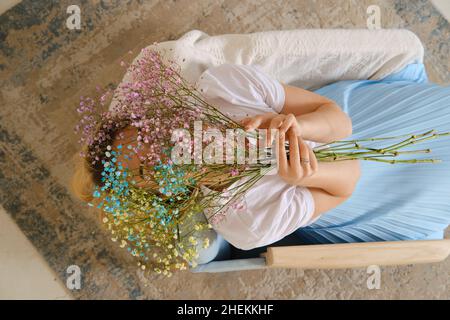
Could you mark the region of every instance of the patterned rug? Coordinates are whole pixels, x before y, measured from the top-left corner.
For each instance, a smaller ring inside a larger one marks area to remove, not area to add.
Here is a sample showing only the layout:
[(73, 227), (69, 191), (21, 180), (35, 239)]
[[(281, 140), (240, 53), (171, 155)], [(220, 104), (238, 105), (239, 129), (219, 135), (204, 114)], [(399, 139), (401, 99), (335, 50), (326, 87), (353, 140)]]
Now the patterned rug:
[(450, 25), (426, 0), (338, 0), (331, 3), (327, 0), (295, 0), (279, 1), (225, 0), (78, 1), (81, 11), (81, 31), (66, 28), (67, 8), (72, 1), (38, 1), (26, 0), (0, 16), (0, 202), (65, 284), (67, 266), (78, 265), (82, 271), (82, 288), (71, 292), (76, 299), (153, 299), (164, 298), (205, 299), (328, 298), (450, 298), (450, 261), (434, 264), (383, 268), (381, 290), (368, 290), (366, 269), (324, 271), (283, 269), (209, 274), (180, 273), (169, 279), (157, 277), (144, 278), (128, 255), (111, 242), (94, 214), (71, 196), (67, 188), (71, 174), (71, 160), (78, 147), (73, 129), (78, 117), (75, 110), (80, 95), (89, 94), (96, 84), (103, 86), (120, 81), (123, 72), (118, 62), (131, 50), (135, 52), (152, 42), (176, 39), (189, 30), (199, 29), (210, 34), (239, 33), (279, 29), (308, 28), (366, 28), (366, 7), (373, 4), (380, 5), (383, 28), (404, 28), (414, 31), (426, 46), (426, 64), (431, 80), (440, 83), (449, 83)]

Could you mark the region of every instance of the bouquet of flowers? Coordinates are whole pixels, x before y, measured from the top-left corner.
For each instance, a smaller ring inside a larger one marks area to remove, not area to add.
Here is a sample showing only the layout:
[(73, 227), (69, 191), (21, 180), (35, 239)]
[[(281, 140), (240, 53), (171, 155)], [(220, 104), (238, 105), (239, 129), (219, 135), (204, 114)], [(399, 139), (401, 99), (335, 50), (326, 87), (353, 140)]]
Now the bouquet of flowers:
[[(86, 160), (97, 183), (90, 205), (102, 210), (103, 222), (112, 235), (112, 239), (136, 257), (138, 266), (143, 270), (171, 276), (174, 270), (183, 270), (191, 266), (195, 267), (199, 248), (209, 246), (208, 238), (198, 238), (198, 231), (207, 230), (224, 218), (227, 207), (239, 208), (241, 196), (263, 176), (273, 169), (274, 157), (267, 147), (257, 147), (257, 141), (263, 141), (265, 136), (256, 132), (245, 132), (242, 126), (207, 102), (195, 87), (182, 78), (178, 65), (173, 61), (164, 62), (160, 52), (144, 48), (140, 59), (129, 66), (130, 81), (123, 83), (115, 90), (100, 90), (97, 98), (82, 97), (78, 108), (81, 118), (76, 130), (80, 135), (80, 143), (85, 147), (81, 155)], [(316, 147), (314, 151), (318, 161), (337, 161), (355, 159), (393, 163), (414, 163), (439, 161), (434, 159), (396, 159), (400, 154), (427, 153), (430, 149), (402, 151), (405, 147), (450, 133), (438, 134), (432, 130), (421, 134), (409, 134), (401, 136), (339, 141)], [(366, 146), (366, 142), (377, 141), (381, 142), (396, 139), (401, 141), (379, 148)], [(107, 109), (111, 97), (117, 102), (111, 111)], [(208, 220), (195, 218), (204, 214), (207, 209), (210, 213)], [(205, 183), (212, 191), (206, 194), (200, 188)]]

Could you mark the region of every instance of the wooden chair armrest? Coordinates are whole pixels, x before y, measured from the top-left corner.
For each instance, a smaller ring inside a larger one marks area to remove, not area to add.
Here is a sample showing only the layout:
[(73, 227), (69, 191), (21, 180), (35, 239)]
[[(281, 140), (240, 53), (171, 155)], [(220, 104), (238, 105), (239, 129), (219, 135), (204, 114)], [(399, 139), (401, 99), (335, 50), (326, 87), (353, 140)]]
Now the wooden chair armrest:
[(371, 265), (399, 265), (437, 262), (445, 260), (450, 255), (450, 240), (439, 240), (403, 241), (358, 243), (311, 245), (307, 245), (276, 247), (269, 247), (265, 255), (267, 266), (273, 268), (293, 268), (314, 269), (319, 268), (328, 269), (365, 267)]

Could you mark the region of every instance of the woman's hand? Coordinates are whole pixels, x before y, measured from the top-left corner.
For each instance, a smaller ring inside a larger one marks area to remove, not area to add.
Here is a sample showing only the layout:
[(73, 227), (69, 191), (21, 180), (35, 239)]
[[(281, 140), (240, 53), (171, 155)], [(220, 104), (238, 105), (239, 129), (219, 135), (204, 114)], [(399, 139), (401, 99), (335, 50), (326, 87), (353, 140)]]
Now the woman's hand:
[(287, 158), (287, 154), (285, 146), (286, 134), (280, 132), (278, 140), (277, 152), (278, 174), (283, 180), (292, 185), (300, 185), (302, 180), (315, 174), (318, 169), (318, 163), (315, 155), (313, 151), (305, 142), (302, 138), (296, 135), (295, 131), (292, 128), (287, 131), (287, 135), (289, 143), (289, 159)]
[(267, 114), (260, 115), (253, 117), (246, 118), (241, 121), (241, 124), (244, 125), (245, 130), (248, 131), (255, 129), (268, 129), (267, 133), (266, 146), (271, 146), (273, 139), (275, 138), (272, 134), (271, 129), (279, 130), (279, 134), (286, 134), (290, 130), (298, 137), (302, 137), (302, 130), (296, 118), (293, 114), (287, 114), (265, 113)]

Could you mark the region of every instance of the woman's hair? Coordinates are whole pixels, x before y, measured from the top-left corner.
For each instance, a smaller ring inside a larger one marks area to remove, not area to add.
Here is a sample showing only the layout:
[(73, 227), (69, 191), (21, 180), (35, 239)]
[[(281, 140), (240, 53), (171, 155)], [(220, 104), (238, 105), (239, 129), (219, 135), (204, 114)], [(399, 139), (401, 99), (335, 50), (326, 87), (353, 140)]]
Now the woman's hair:
[[(125, 127), (128, 123), (123, 123), (119, 126), (112, 128), (99, 123), (96, 132), (97, 134), (101, 132), (106, 139), (104, 139), (99, 143), (85, 146), (82, 151), (83, 156), (77, 153), (74, 157), (74, 172), (71, 183), (72, 191), (76, 197), (86, 202), (89, 202), (93, 200), (93, 193), (96, 186), (102, 186), (103, 184), (102, 178), (103, 166), (102, 160), (104, 160), (106, 151), (108, 146), (113, 144), (115, 138), (118, 132)], [(93, 155), (93, 150), (95, 150), (95, 155)]]
[(75, 165), (71, 183), (72, 191), (76, 197), (85, 202), (90, 202), (93, 198), (93, 194), (96, 183), (94, 181), (92, 171), (86, 159), (77, 154), (74, 158)]

